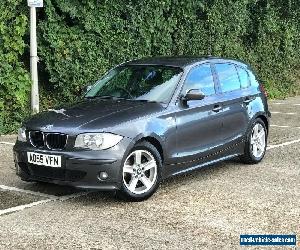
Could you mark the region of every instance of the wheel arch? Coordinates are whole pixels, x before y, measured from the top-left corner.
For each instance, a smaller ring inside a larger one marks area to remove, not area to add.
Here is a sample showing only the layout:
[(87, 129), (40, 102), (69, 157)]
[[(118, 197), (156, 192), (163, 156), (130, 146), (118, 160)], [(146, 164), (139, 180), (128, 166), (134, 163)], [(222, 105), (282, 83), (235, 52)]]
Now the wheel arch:
[(162, 162), (164, 162), (164, 152), (161, 144), (160, 141), (155, 138), (156, 137), (146, 136), (148, 137), (143, 137), (142, 140), (145, 140), (152, 144), (158, 151), (161, 157)]
[(260, 118), (264, 123), (266, 127), (267, 131), (268, 134), (269, 132), (269, 122), (268, 118), (264, 115), (263, 114), (259, 114), (255, 119)]
[(165, 158), (164, 151), (164, 149), (162, 141), (156, 136), (152, 134), (150, 135), (141, 135), (136, 138), (135, 139), (133, 145), (134, 145), (142, 141), (146, 141), (153, 145), (157, 150), (159, 153), (163, 164)]

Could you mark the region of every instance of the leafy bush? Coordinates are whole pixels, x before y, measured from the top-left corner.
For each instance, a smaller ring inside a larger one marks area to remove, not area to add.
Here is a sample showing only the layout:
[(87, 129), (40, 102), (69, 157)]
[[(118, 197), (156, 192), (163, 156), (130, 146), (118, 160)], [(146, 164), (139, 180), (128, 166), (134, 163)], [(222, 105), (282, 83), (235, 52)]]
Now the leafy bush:
[(72, 100), (80, 91), (83, 85), (93, 82), (105, 71), (111, 66), (130, 59), (148, 56), (167, 55), (204, 55), (209, 54), (220, 56), (238, 58), (250, 63), (258, 72), (270, 93), (270, 97), (280, 97), (295, 93), (299, 88), (295, 81), (299, 59), (299, 18), (300, 9), (296, 2), (291, 1), (243, 0), (239, 1), (231, 0), (198, 1), (188, 0), (182, 1), (178, 0), (126, 1), (102, 1), (46, 0), (45, 18), (40, 24), (40, 39), (42, 44), (40, 51), (46, 70), (49, 74), (49, 83), (60, 100)]
[(24, 65), (21, 61), (21, 57), (24, 52), (25, 44), (23, 38), (27, 31), (28, 23), (27, 17), (24, 13), (24, 9), (20, 8), (21, 0), (9, 0), (7, 4), (1, 4), (0, 7), (0, 81), (0, 133), (8, 133), (14, 131), (19, 125), (28, 110), (30, 82), (30, 78), (28, 72), (24, 69)]
[[(129, 0), (125, 1), (119, 0), (110, 1), (104, 0), (45, 0), (45, 7), (38, 10), (38, 43), (39, 43), (41, 98), (43, 108), (56, 105), (62, 102), (72, 101), (80, 95), (83, 86), (94, 82), (109, 68), (124, 61), (148, 56), (169, 55), (214, 55), (241, 59), (251, 64), (265, 83), (271, 97), (282, 97), (299, 93), (300, 31), (300, 6), (296, 0), (212, 0), (208, 1), (202, 0), (197, 1), (191, 0)], [(15, 49), (8, 50), (14, 52), (14, 59), (8, 63), (5, 59), (0, 59), (4, 62), (4, 73), (1, 73), (1, 85), (4, 101), (0, 100), (0, 107), (13, 100), (13, 106), (0, 115), (7, 117), (0, 124), (0, 132), (7, 132), (13, 130), (24, 114), (29, 84), (28, 75), (19, 59), (24, 50), (24, 43), (22, 39), (26, 30), (27, 20), (25, 16), (29, 12), (20, 12), (20, 8), (15, 8), (22, 1), (10, 0), (14, 7), (9, 7), (9, 13), (5, 14), (5, 7), (0, 13), (1, 27), (9, 32), (0, 31), (6, 37), (8, 45), (17, 38), (18, 44)], [(1, 58), (8, 53), (0, 42)], [(12, 21), (16, 17), (20, 18), (17, 24), (19, 33)], [(9, 127), (14, 118), (14, 125)], [(18, 107), (22, 107), (19, 112), (16, 111)]]

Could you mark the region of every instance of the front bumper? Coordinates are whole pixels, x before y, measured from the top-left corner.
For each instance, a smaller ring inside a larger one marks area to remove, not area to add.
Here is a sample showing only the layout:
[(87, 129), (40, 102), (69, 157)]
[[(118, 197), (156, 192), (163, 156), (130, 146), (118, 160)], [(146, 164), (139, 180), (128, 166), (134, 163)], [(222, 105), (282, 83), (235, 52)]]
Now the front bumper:
[[(119, 189), (121, 184), (122, 176), (122, 170), (121, 168), (124, 156), (128, 153), (130, 146), (131, 140), (127, 138), (123, 138), (122, 141), (110, 149), (98, 151), (86, 150), (48, 150), (35, 148), (28, 143), (25, 143), (17, 141), (14, 147), (14, 158), (17, 175), (26, 181), (39, 181), (63, 185), (67, 185), (87, 189), (110, 190)], [(62, 166), (59, 168), (55, 168), (35, 165), (27, 162), (27, 152), (33, 152), (47, 154), (60, 155), (62, 158)], [(99, 177), (99, 172), (105, 172), (108, 174), (108, 178), (102, 181)]]

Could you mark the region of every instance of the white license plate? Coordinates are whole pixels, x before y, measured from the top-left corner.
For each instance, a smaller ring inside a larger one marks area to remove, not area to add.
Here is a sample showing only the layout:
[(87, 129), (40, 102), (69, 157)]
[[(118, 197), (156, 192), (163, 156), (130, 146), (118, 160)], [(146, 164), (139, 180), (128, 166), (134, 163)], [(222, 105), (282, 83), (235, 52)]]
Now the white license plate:
[(28, 162), (37, 165), (39, 165), (53, 167), (61, 167), (61, 156), (55, 155), (40, 154), (40, 153), (27, 152), (27, 156)]

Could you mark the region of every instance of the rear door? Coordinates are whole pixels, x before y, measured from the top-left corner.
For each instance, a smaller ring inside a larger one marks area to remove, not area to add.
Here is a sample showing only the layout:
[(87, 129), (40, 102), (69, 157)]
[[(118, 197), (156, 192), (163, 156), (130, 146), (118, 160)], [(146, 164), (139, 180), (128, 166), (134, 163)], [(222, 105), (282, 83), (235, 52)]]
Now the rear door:
[(230, 63), (215, 63), (214, 66), (215, 72), (218, 80), (219, 88), (221, 93), (220, 100), (222, 100), (223, 106), (223, 114), (222, 127), (221, 131), (225, 148), (226, 147), (229, 147), (241, 141), (246, 131), (248, 124), (249, 119), (245, 106), (248, 102), (247, 98), (248, 94), (247, 92), (248, 90), (249, 80), (247, 76), (243, 70), (234, 64)]

